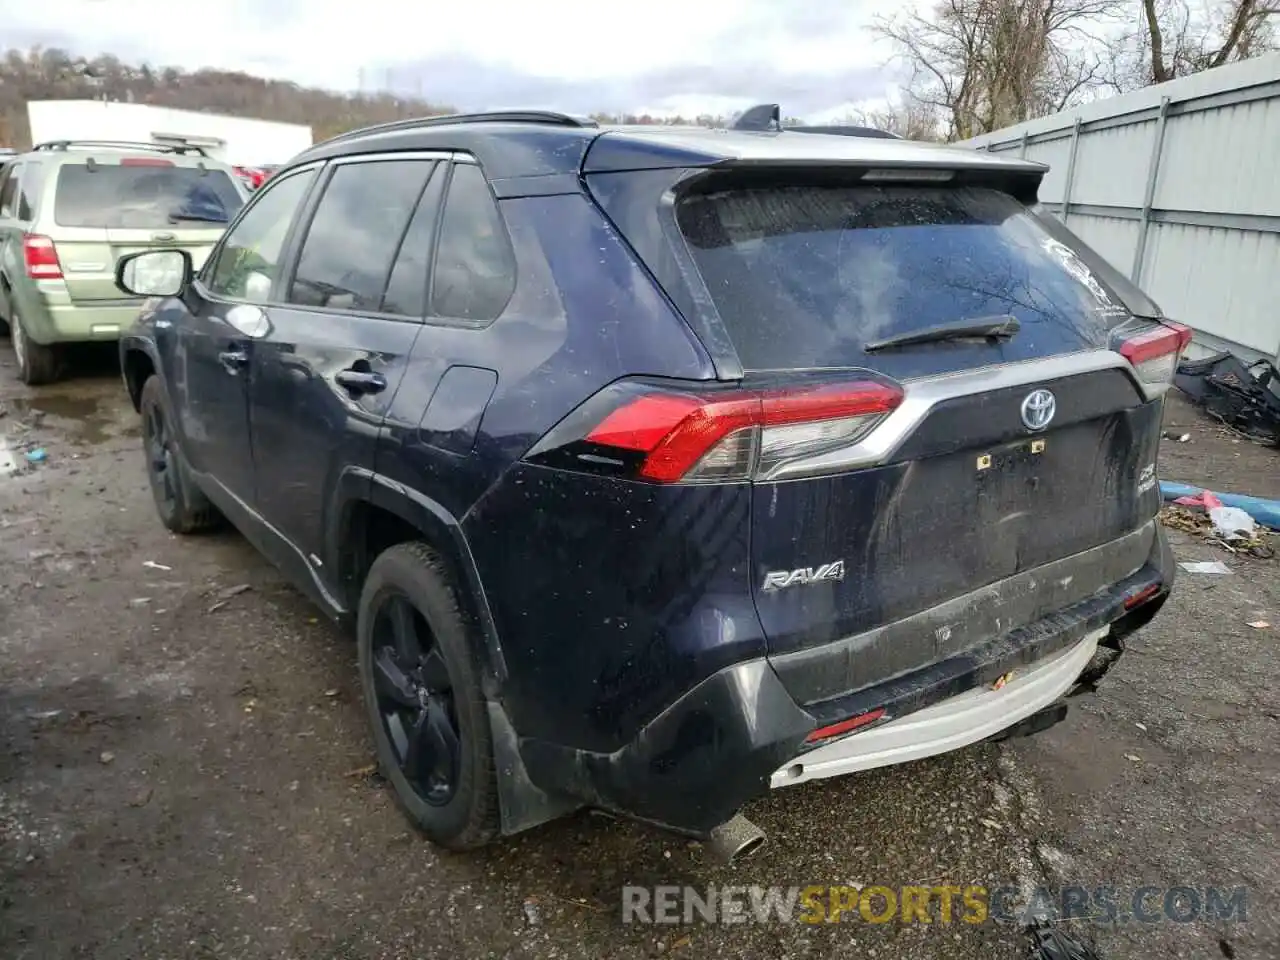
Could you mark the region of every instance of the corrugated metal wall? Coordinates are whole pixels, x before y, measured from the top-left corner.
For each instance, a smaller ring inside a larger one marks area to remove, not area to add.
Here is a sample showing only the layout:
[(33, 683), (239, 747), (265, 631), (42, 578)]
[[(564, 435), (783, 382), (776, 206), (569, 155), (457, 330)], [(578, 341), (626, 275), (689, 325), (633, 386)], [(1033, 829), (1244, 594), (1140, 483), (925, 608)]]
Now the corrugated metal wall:
[(1280, 361), (1280, 55), (1270, 55), (1152, 87), (965, 141), (963, 145), (999, 152), (1009, 151), (1050, 165), (1040, 196), (1074, 231), (1152, 295), (1169, 316), (1194, 326), (1201, 352), (1228, 348), (1252, 360), (1262, 355)]

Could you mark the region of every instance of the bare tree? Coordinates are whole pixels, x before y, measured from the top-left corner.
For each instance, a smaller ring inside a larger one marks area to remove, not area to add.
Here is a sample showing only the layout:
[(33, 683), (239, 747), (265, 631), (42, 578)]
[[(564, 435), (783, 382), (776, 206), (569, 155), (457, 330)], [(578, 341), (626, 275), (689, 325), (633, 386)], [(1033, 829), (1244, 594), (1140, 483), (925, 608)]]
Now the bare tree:
[(839, 122), (846, 124), (864, 126), (886, 131), (909, 140), (924, 141), (936, 141), (942, 139), (946, 132), (946, 125), (940, 110), (934, 105), (907, 96), (900, 102), (892, 102), (881, 108), (858, 108)]
[(1268, 52), (1277, 48), (1273, 17), (1280, 15), (1280, 0), (1220, 0), (1200, 3), (1193, 7), (1189, 0), (1133, 0), (1130, 22), (1107, 46), (1107, 85), (1118, 93), (1174, 79)]
[(962, 139), (1068, 106), (1102, 81), (1105, 63), (1098, 50), (1100, 26), (1121, 13), (1125, 0), (939, 0), (929, 13), (909, 12), (876, 21), (875, 32), (892, 42), (913, 73), (907, 89), (910, 100), (942, 111), (948, 119), (948, 138)]

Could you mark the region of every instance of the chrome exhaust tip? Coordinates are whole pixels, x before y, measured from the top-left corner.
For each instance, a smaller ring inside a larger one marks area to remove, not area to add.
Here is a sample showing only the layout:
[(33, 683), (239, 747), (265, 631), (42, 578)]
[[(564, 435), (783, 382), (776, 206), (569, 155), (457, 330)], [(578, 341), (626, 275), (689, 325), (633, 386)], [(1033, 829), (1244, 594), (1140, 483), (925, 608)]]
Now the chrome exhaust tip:
[(757, 851), (765, 842), (765, 834), (760, 828), (740, 814), (710, 831), (706, 844), (713, 857), (725, 864), (749, 856)]

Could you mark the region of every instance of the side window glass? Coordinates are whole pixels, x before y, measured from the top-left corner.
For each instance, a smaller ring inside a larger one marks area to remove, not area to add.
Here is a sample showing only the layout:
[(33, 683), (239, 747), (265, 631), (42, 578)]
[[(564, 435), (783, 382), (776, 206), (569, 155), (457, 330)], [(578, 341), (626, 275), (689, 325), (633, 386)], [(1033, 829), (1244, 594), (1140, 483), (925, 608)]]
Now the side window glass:
[(0, 171), (0, 218), (14, 218), (16, 211), (16, 206), (15, 202), (18, 185), (18, 164), (12, 164)]
[(446, 167), (440, 164), (430, 178), (406, 231), (388, 281), (380, 312), (421, 319), (425, 315), (427, 283), (434, 237)]
[(23, 222), (30, 222), (34, 217), (34, 209), (35, 199), (41, 179), (41, 168), (34, 164), (25, 164), (20, 178), (15, 170), (13, 178), (17, 183), (17, 219)]
[(497, 318), (505, 308), (515, 288), (516, 276), (514, 253), (495, 200), (480, 169), (472, 164), (456, 164), (443, 211), (438, 254), (432, 280), (432, 313), (444, 317), (487, 323)]
[(261, 191), (244, 215), (228, 234), (206, 283), (210, 293), (216, 296), (262, 302), (269, 298), (273, 282), (278, 275), (283, 247), (290, 225), (315, 175), (315, 170), (308, 170), (272, 183)]
[(341, 164), (334, 171), (310, 224), (286, 300), (299, 306), (375, 312), (381, 308), (395, 256), (434, 163), (426, 160), (392, 160)]

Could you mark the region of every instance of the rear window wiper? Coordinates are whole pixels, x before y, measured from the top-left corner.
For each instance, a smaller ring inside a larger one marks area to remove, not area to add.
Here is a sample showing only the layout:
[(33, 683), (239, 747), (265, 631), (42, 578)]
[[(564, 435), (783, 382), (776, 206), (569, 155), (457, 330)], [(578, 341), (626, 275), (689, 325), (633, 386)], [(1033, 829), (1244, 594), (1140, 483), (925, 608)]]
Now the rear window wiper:
[(868, 353), (905, 346), (970, 339), (1009, 340), (1020, 331), (1020, 321), (1010, 314), (973, 319), (921, 329), (866, 343), (862, 349)]
[(216, 223), (225, 223), (229, 222), (227, 217), (223, 216), (206, 215), (191, 213), (184, 213), (178, 212), (169, 214), (169, 222), (181, 222), (186, 221)]

